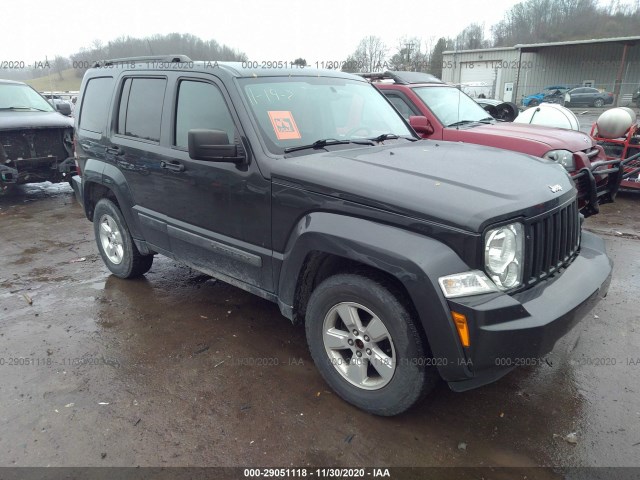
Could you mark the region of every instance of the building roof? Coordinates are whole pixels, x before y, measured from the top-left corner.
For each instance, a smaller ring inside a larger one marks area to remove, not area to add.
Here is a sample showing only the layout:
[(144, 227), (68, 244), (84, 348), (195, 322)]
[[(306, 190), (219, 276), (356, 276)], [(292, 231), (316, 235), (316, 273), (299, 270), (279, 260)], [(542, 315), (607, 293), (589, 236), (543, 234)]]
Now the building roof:
[(636, 43), (640, 43), (640, 36), (631, 36), (627, 37), (621, 37), (594, 39), (578, 40), (555, 42), (528, 44), (518, 44), (512, 47), (503, 47), (482, 49), (460, 50), (453, 50), (445, 51), (444, 54), (460, 53), (484, 52), (506, 50), (520, 50), (523, 52), (534, 52), (543, 48), (554, 47), (560, 47), (576, 45), (588, 44), (592, 45), (596, 44), (617, 43), (635, 45)]
[(605, 38), (597, 39), (579, 40), (559, 42), (555, 42), (532, 44), (518, 44), (514, 46), (515, 49), (519, 49), (525, 52), (534, 52), (543, 48), (563, 46), (568, 46), (588, 44), (592, 45), (594, 44), (617, 43), (635, 45), (636, 42), (640, 42), (640, 36), (631, 36), (629, 37), (623, 37)]
[(515, 47), (496, 47), (492, 48), (479, 49), (457, 50), (448, 50), (443, 52), (443, 54), (463, 53), (476, 52), (483, 52), (502, 51), (515, 50)]

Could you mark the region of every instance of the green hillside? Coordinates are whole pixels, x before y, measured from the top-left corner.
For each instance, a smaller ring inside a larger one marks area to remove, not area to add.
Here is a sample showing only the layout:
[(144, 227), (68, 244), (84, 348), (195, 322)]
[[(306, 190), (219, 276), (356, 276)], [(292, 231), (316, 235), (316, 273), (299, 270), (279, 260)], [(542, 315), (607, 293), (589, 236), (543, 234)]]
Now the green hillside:
[(25, 80), (25, 82), (39, 91), (79, 91), (82, 79), (82, 78), (76, 76), (77, 70), (72, 68), (62, 71), (62, 81), (57, 73), (52, 73), (49, 75), (35, 79)]

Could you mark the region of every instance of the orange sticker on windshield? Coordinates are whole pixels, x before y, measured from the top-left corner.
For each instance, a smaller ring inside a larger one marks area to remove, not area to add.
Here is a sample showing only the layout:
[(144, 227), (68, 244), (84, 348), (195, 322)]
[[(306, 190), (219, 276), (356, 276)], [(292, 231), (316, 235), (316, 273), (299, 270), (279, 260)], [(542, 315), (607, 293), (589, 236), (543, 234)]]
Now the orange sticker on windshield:
[(268, 111), (269, 116), (278, 140), (283, 140), (300, 139), (301, 137), (296, 124), (290, 111)]

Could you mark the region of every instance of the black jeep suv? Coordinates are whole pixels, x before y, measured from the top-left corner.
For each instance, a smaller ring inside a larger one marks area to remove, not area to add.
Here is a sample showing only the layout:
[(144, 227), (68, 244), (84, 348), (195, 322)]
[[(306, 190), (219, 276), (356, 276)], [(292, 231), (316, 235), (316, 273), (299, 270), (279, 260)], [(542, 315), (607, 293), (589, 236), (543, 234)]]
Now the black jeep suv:
[(147, 273), (157, 252), (277, 303), (285, 317), (304, 324), (311, 354), (321, 374), (342, 398), (369, 412), (386, 416), (401, 413), (432, 389), (439, 376), (458, 392), (494, 381), (519, 364), (535, 362), (606, 293), (612, 267), (601, 238), (582, 231), (574, 184), (561, 166), (539, 158), (487, 147), (418, 139), (414, 131), (377, 90), (364, 79), (340, 72), (295, 68), (281, 70), (244, 68), (241, 63), (193, 62), (184, 56), (128, 59), (107, 62), (87, 72), (82, 83), (76, 126), (79, 175), (73, 177), (75, 193), (93, 222), (98, 248), (108, 268), (118, 277), (129, 278)]

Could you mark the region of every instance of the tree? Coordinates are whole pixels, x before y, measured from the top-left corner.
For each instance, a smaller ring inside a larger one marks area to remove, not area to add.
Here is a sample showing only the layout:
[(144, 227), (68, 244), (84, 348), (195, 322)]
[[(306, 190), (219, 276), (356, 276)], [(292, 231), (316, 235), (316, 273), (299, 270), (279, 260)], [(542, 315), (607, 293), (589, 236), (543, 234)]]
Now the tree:
[(360, 41), (354, 53), (349, 56), (342, 68), (342, 71), (355, 73), (362, 72), (371, 72), (382, 71), (388, 69), (389, 65), (385, 60), (388, 48), (379, 37), (370, 35), (364, 38)]
[(52, 66), (55, 72), (57, 73), (60, 80), (63, 80), (62, 71), (71, 67), (69, 59), (61, 56), (56, 56), (52, 62)]
[(438, 78), (442, 78), (443, 60), (443, 52), (448, 50), (453, 49), (452, 40), (444, 37), (439, 38), (430, 55), (430, 67), (427, 73), (430, 73)]
[(127, 36), (122, 36), (110, 41), (106, 45), (99, 41), (93, 41), (93, 48), (83, 49), (71, 56), (72, 63), (77, 70), (75, 74), (81, 77), (88, 68), (98, 61), (108, 59), (155, 55), (183, 54), (194, 60), (229, 61), (244, 61), (248, 58), (245, 54), (225, 45), (220, 44), (214, 40), (204, 40), (191, 34), (172, 33), (165, 35), (155, 35), (143, 38), (135, 38)]
[(415, 37), (408, 38), (404, 36), (399, 42), (396, 52), (389, 60), (389, 68), (393, 70), (416, 71), (424, 72), (428, 71), (429, 65), (429, 51), (421, 52), (422, 40)]
[(484, 25), (473, 23), (463, 29), (458, 35), (455, 40), (456, 50), (469, 50), (487, 48), (490, 46), (490, 42), (484, 39)]
[(526, 0), (507, 11), (503, 19), (491, 28), (494, 46), (511, 46), (521, 43), (536, 43), (624, 36), (628, 36), (637, 31), (640, 23), (640, 3), (636, 1), (635, 6), (614, 1), (607, 6), (600, 6), (599, 0)]

